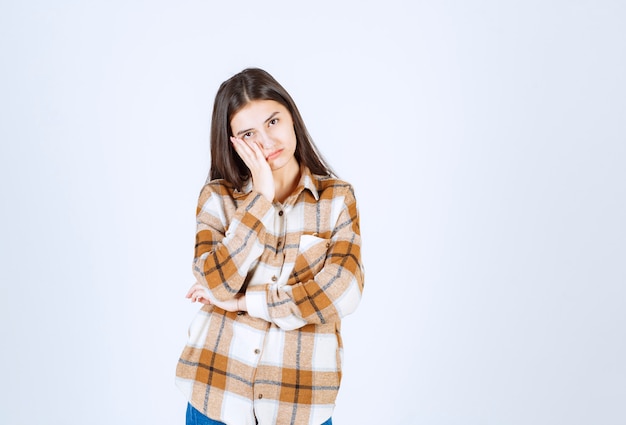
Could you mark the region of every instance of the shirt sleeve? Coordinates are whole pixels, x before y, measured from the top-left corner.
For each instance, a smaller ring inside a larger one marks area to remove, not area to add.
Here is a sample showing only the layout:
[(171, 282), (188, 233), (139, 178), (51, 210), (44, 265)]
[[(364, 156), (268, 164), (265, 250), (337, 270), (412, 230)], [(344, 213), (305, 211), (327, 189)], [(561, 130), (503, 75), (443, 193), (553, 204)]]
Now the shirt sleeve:
[[(246, 290), (246, 301), (249, 314), (273, 323), (286, 330), (296, 329), (308, 324), (323, 324), (338, 321), (355, 310), (360, 301), (363, 289), (364, 279), (363, 267), (361, 259), (361, 240), (358, 210), (352, 189), (349, 185), (343, 196), (339, 197), (341, 206), (335, 226), (329, 238), (312, 247), (308, 255), (299, 255), (287, 285), (268, 284), (251, 286)], [(320, 260), (324, 266), (313, 276), (304, 279), (315, 266)]]
[(196, 215), (197, 225), (193, 267), (193, 273), (198, 282), (206, 286), (209, 299), (223, 301), (234, 298), (243, 286), (250, 268), (263, 252), (264, 246), (265, 229), (273, 216), (273, 206), (264, 196), (255, 191), (239, 199), (238, 206), (229, 224), (226, 220), (225, 200), (231, 200), (230, 195), (222, 185), (208, 184), (201, 192)]

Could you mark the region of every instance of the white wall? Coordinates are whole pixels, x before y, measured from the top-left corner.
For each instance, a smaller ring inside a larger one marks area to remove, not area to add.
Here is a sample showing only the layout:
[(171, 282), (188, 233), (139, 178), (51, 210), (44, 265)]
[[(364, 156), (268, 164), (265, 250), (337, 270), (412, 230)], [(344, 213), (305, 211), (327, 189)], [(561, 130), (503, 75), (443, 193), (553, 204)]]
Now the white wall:
[(319, 147), (343, 177), (355, 184), (361, 211), (367, 276), (363, 302), (355, 314), (344, 321), (346, 368), (334, 421), (338, 424), (622, 424), (626, 422), (626, 225), (626, 3), (619, 1), (334, 1), (300, 2), (120, 1), (78, 2), (4, 1), (0, 6), (0, 250), (1, 424), (183, 424), (185, 401), (173, 384), (175, 365), (195, 310), (183, 297), (190, 285), (195, 203), (208, 169), (208, 130), (212, 100), (219, 83), (246, 66), (263, 66), (292, 93)]

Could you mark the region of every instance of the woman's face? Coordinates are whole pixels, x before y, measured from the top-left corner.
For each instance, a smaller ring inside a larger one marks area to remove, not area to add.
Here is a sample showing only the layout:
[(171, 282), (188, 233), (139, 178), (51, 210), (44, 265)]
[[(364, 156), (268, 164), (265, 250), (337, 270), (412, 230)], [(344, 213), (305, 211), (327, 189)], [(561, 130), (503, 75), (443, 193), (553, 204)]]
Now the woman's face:
[(273, 171), (280, 169), (296, 160), (294, 156), (297, 142), (291, 114), (282, 104), (272, 100), (255, 100), (250, 102), (233, 115), (230, 122), (232, 135), (249, 143), (256, 143), (261, 149), (268, 163)]

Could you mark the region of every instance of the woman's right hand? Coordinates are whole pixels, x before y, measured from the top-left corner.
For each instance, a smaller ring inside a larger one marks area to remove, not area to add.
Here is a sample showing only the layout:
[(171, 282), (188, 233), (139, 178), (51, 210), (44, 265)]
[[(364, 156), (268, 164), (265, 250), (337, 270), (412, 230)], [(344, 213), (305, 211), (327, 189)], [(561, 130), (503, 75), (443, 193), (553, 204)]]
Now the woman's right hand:
[(251, 171), (254, 189), (263, 195), (271, 202), (274, 200), (275, 192), (275, 187), (271, 168), (265, 157), (261, 148), (256, 142), (248, 142), (236, 137), (229, 138), (233, 144), (234, 149)]
[(247, 311), (247, 307), (245, 295), (225, 301), (210, 301), (207, 294), (207, 288), (200, 283), (196, 282), (189, 290), (185, 297), (188, 298), (193, 302), (199, 302), (206, 305), (214, 305), (222, 309), (230, 312), (243, 311)]

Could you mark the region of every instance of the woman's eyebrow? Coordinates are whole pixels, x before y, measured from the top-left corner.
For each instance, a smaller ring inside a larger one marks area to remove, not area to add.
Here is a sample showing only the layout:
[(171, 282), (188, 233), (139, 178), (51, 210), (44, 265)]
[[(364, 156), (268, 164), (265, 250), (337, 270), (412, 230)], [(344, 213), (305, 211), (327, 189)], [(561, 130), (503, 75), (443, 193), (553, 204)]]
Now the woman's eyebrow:
[[(275, 112), (273, 112), (264, 122), (264, 124), (266, 124), (270, 121), (277, 115), (281, 112), (277, 111)], [(250, 131), (254, 130), (254, 128), (248, 128), (250, 129), (245, 129), (237, 132), (236, 135), (239, 136)]]
[(264, 123), (266, 124), (267, 123), (272, 120), (275, 116), (279, 114), (279, 111), (277, 111), (273, 113), (269, 116), (270, 117), (266, 119)]
[(248, 128), (250, 129), (245, 129), (240, 131), (236, 133), (236, 136), (239, 136), (243, 134), (253, 130), (253, 128)]

